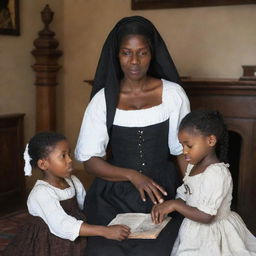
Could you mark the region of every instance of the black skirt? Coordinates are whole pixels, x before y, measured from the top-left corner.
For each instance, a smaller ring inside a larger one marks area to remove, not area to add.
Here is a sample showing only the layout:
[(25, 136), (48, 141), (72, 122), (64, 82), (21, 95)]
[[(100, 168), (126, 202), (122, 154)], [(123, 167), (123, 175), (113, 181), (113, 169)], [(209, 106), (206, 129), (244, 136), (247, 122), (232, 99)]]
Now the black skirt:
[[(168, 193), (164, 200), (175, 198), (176, 190), (181, 181), (176, 168), (169, 158), (168, 136), (169, 124), (169, 120), (166, 121), (158, 124), (145, 127), (124, 127), (113, 125), (110, 140), (111, 155), (108, 161), (113, 165), (126, 168), (131, 168), (139, 171), (152, 179), (165, 188)], [(106, 225), (119, 213), (135, 212), (144, 213), (150, 213), (153, 205), (148, 197), (145, 203), (142, 201), (139, 193), (135, 187), (129, 182), (111, 182), (98, 178), (96, 178), (86, 195), (85, 206), (85, 211), (89, 224)], [(94, 237), (88, 238), (88, 244), (86, 250), (86, 255), (93, 256), (106, 256), (110, 255), (121, 256), (135, 255), (144, 256), (169, 256), (183, 218), (177, 214), (172, 216), (173, 217), (169, 224), (163, 229), (157, 239), (129, 239), (121, 242), (112, 240), (108, 240), (100, 237)]]

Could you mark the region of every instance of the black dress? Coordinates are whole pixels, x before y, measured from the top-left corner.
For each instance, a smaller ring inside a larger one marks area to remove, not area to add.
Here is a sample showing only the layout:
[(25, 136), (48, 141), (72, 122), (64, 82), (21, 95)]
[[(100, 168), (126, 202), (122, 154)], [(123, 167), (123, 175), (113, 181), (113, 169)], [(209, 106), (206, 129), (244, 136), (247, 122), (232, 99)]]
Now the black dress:
[[(125, 127), (113, 125), (110, 139), (111, 155), (109, 162), (116, 166), (127, 168), (132, 168), (141, 172), (151, 178), (166, 189), (168, 194), (165, 199), (170, 199), (175, 197), (176, 189), (180, 184), (180, 180), (176, 169), (173, 163), (169, 159), (168, 137), (169, 119), (164, 122), (144, 127)], [(89, 224), (106, 225), (119, 213), (133, 212), (150, 213), (153, 205), (148, 197), (145, 203), (142, 201), (139, 193), (132, 183), (126, 181), (122, 182), (110, 182), (97, 177), (87, 193), (85, 204), (85, 211), (87, 218)], [(128, 256), (126, 255), (135, 256), (156, 256), (169, 256), (180, 226), (182, 219), (180, 215), (174, 215), (172, 220), (162, 231), (157, 239), (130, 239), (122, 241), (107, 240), (101, 237), (94, 237), (88, 238), (88, 243), (86, 251), (89, 256), (109, 256)]]

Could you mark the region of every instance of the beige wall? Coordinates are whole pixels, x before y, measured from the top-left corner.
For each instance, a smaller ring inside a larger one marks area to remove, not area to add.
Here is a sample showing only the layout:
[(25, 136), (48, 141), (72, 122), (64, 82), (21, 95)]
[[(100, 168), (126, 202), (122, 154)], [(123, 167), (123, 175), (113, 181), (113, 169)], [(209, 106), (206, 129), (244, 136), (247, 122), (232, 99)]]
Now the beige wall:
[[(35, 130), (35, 88), (34, 84), (35, 78), (35, 73), (31, 67), (34, 64), (35, 60), (31, 53), (34, 48), (33, 42), (38, 36), (38, 32), (43, 28), (40, 13), (46, 4), (46, 0), (40, 0), (34, 1), (28, 0), (20, 1), (20, 28), (21, 35), (19, 36), (0, 35), (0, 114), (17, 113), (25, 113), (25, 134), (26, 142)], [(63, 6), (62, 1), (53, 1), (47, 1), (53, 9), (57, 10), (53, 26), (53, 30), (60, 34), (62, 33)]]
[(62, 102), (61, 109), (64, 110), (60, 124), (62, 129), (70, 139), (73, 147), (77, 138), (83, 113), (88, 101), (90, 86), (84, 83), (83, 79), (92, 79), (94, 74), (101, 48), (106, 37), (113, 26), (121, 17), (133, 15), (143, 15), (154, 23), (165, 40), (167, 45), (181, 75), (204, 77), (214, 77), (239, 78), (242, 74), (241, 64), (255, 64), (256, 42), (255, 26), (256, 22), (256, 5), (196, 8), (132, 11), (130, 7), (130, 0), (75, 0), (73, 1), (65, 1), (64, 10), (64, 49), (65, 55), (64, 62)]
[[(24, 125), (25, 135), (25, 143), (35, 133), (35, 88), (34, 84), (35, 78), (35, 73), (31, 67), (36, 61), (30, 52), (34, 49), (33, 42), (38, 36), (38, 32), (44, 28), (40, 13), (48, 2), (48, 4), (55, 12), (54, 22), (51, 27), (55, 31), (58, 38), (61, 38), (63, 21), (63, 2), (61, 1), (49, 0), (51, 1), (39, 0), (34, 1), (28, 0), (22, 0), (20, 3), (20, 28), (21, 35), (19, 36), (0, 35), (0, 114), (17, 113), (25, 113)], [(27, 179), (28, 187), (31, 187), (37, 175)]]
[[(239, 78), (242, 74), (241, 65), (255, 65), (256, 41), (255, 25), (256, 21), (256, 5), (250, 5), (194, 8), (132, 11), (130, 7), (130, 0), (72, 0), (60, 1), (52, 0), (48, 1), (42, 0), (33, 1), (29, 0), (22, 0), (21, 5), (21, 36), (16, 37), (0, 35), (0, 114), (19, 112), (26, 113), (25, 122), (25, 137), (26, 141), (34, 134), (35, 118), (35, 87), (33, 86), (35, 74), (31, 67), (35, 60), (30, 52), (33, 48), (33, 41), (37, 36), (37, 32), (42, 29), (42, 23), (40, 17), (40, 12), (48, 2), (55, 13), (54, 20), (50, 27), (56, 32), (56, 37), (60, 43), (59, 49), (63, 50), (64, 54), (59, 61), (63, 67), (59, 74), (59, 84), (57, 88), (57, 118), (58, 130), (64, 133), (69, 139), (74, 149), (84, 110), (88, 102), (90, 90), (90, 86), (82, 81), (86, 79), (92, 79), (94, 74), (101, 48), (107, 35), (117, 21), (124, 16), (141, 15), (151, 20), (165, 39), (167, 45), (181, 75), (186, 75), (196, 77), (214, 77)], [(75, 163), (76, 168), (82, 168), (81, 164)]]

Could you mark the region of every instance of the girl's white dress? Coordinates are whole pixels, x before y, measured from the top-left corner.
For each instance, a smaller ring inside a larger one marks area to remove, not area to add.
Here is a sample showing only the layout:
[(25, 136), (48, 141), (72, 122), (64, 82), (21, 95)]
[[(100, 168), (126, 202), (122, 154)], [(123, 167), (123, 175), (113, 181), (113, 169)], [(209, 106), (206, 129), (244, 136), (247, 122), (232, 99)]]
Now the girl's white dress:
[(187, 205), (198, 208), (199, 210), (211, 215), (215, 215), (213, 222), (209, 224), (202, 224), (185, 218), (180, 228), (178, 236), (175, 242), (171, 256), (195, 256), (243, 256), (256, 255), (256, 239), (246, 227), (240, 216), (236, 213), (230, 210), (233, 189), (232, 178), (227, 164), (221, 163), (211, 164), (203, 173), (192, 176), (189, 175), (193, 165), (189, 165), (183, 180), (183, 185), (178, 188), (176, 197), (186, 201)]
[(77, 219), (66, 212), (62, 207), (61, 202), (72, 198), (75, 196), (80, 210), (83, 210), (84, 201), (86, 193), (84, 188), (81, 182), (76, 176), (72, 175), (71, 177), (65, 179), (69, 185), (69, 187), (65, 189), (60, 189), (51, 185), (47, 182), (42, 180), (38, 180), (31, 191), (28, 197), (27, 204), (28, 210), (31, 215), (36, 216), (42, 218), (49, 228), (50, 232), (58, 237), (66, 239), (73, 241), (79, 236), (79, 232), (82, 224), (85, 220)]

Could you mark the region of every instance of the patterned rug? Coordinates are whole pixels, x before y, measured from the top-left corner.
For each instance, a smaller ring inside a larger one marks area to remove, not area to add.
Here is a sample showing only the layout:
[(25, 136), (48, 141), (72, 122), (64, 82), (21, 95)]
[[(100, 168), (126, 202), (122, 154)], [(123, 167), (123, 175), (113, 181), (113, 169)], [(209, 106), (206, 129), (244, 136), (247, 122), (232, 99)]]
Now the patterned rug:
[(24, 222), (28, 216), (28, 214), (26, 211), (22, 210), (8, 215), (3, 217), (0, 217), (0, 252), (3, 251), (3, 250), (13, 238), (18, 231), (20, 227)]

